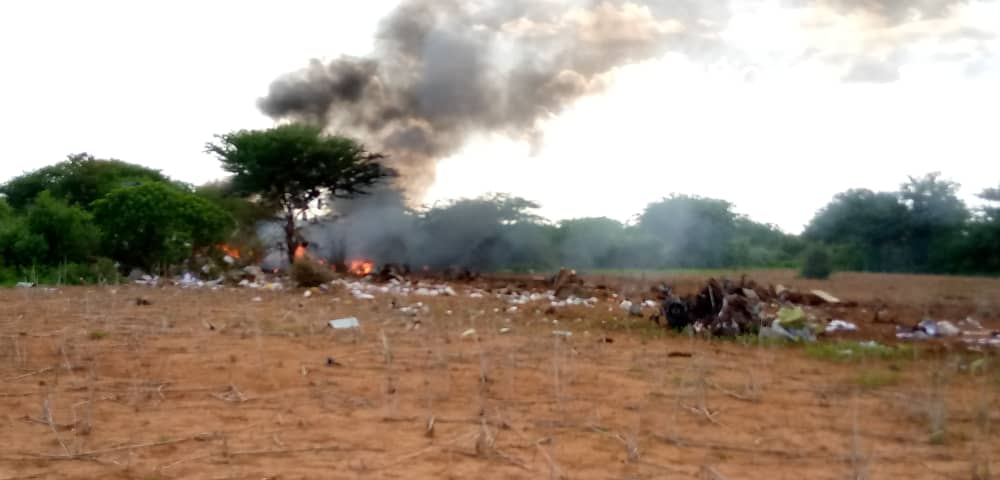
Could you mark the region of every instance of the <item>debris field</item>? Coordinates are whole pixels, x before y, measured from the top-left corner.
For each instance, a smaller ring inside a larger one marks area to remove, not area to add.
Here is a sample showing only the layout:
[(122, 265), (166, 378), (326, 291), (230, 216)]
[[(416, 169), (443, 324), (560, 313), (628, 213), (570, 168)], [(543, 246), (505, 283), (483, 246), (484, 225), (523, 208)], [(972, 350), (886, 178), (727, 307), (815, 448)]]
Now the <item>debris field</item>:
[(297, 288), (280, 279), (212, 284), (141, 278), (143, 285), (0, 290), (0, 429), (6, 442), (0, 452), (0, 479), (27, 478), (808, 478), (984, 478), (1000, 469), (1000, 443), (993, 432), (1000, 417), (1000, 373), (992, 340), (1000, 326), (1000, 280), (842, 274), (823, 282), (798, 280), (790, 272), (751, 272), (727, 276), (587, 276), (565, 271), (551, 277), (515, 276), (450, 280), (391, 275), (366, 280), (347, 276), (311, 289)]

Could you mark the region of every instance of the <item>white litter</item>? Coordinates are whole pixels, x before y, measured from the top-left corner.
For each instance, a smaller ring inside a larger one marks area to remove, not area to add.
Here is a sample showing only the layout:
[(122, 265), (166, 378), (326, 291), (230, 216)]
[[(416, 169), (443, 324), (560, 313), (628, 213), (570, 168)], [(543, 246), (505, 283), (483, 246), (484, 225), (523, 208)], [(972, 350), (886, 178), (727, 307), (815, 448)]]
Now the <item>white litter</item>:
[(938, 335), (946, 337), (952, 337), (957, 336), (961, 334), (961, 330), (956, 326), (952, 323), (948, 321), (937, 321)]
[(853, 323), (842, 320), (833, 320), (825, 327), (825, 332), (830, 333), (841, 331), (857, 331), (857, 326)]
[(552, 333), (555, 336), (564, 337), (570, 337), (574, 334), (570, 331), (560, 330), (553, 330)]
[(467, 337), (477, 334), (475, 329), (469, 329), (465, 331), (464, 331), (461, 336), (464, 338)]
[(336, 329), (355, 329), (360, 328), (360, 324), (359, 320), (355, 317), (345, 317), (347, 318), (338, 319), (329, 321), (330, 327)]

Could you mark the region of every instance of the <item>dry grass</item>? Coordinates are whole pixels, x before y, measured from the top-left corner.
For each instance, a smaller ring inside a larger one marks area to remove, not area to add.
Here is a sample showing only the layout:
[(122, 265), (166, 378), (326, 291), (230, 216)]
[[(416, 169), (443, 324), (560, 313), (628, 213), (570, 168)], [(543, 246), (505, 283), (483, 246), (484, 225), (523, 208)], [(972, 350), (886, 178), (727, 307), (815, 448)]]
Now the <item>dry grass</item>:
[[(413, 317), (393, 309), (388, 295), (364, 302), (343, 294), (270, 293), (228, 289), (220, 291), (102, 287), (0, 292), (0, 427), (8, 447), (0, 453), (0, 478), (321, 478), (394, 477), (417, 478), (772, 478), (793, 475), (806, 478), (988, 478), (1000, 449), (990, 427), (998, 420), (998, 370), (992, 356), (964, 357), (922, 349), (902, 358), (872, 354), (847, 363), (808, 354), (801, 348), (751, 343), (703, 341), (651, 329), (644, 319), (625, 318), (613, 298), (593, 308), (568, 307), (553, 314), (528, 305), (511, 314), (498, 298), (397, 299), (401, 305), (424, 300), (430, 311)], [(326, 320), (357, 315), (364, 328), (348, 332), (327, 329)], [(956, 308), (982, 309), (995, 299), (976, 296)], [(970, 280), (957, 279), (946, 290), (962, 291)], [(573, 331), (571, 338), (552, 336), (552, 329)], [(834, 282), (824, 288), (851, 299)], [(150, 299), (151, 306), (134, 305), (138, 295)], [(979, 316), (989, 326), (997, 326), (994, 318)], [(887, 297), (888, 309), (904, 308)], [(461, 337), (471, 327), (477, 335)]]

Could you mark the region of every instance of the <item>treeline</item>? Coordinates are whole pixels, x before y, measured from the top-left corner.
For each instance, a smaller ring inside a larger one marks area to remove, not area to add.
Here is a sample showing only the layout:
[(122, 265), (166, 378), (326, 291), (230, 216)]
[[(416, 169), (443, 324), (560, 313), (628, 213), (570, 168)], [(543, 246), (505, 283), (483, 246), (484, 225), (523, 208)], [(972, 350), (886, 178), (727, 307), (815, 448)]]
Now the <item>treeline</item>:
[(894, 192), (875, 192), (863, 189), (854, 189), (839, 194), (817, 214), (803, 234), (804, 239), (825, 245), (831, 252), (834, 263), (839, 269), (864, 271), (960, 274), (1000, 274), (1000, 188), (988, 189), (977, 195), (985, 205), (971, 209), (958, 196), (959, 185), (933, 173), (919, 178), (911, 177)]
[(566, 266), (588, 270), (751, 267), (794, 267), (798, 265), (807, 246), (806, 241), (733, 212), (733, 204), (720, 200), (688, 196), (672, 196), (650, 204), (629, 225), (607, 218), (579, 218), (552, 223), (536, 215), (539, 204), (521, 198), (500, 194), (453, 201), (418, 210), (407, 209), (401, 192), (384, 189), (368, 199), (334, 202), (335, 211), (332, 219), (323, 219), (303, 229), (304, 237), (317, 247), (316, 254), (337, 261), (359, 258), (433, 268), (464, 267), (480, 271), (513, 270), (546, 270)]
[[(380, 263), (405, 263), (414, 268), (468, 267), (479, 271), (549, 269), (565, 266), (586, 270), (798, 267), (805, 265), (809, 275), (822, 276), (831, 269), (870, 271), (981, 274), (1000, 274), (1000, 188), (981, 192), (984, 207), (970, 208), (957, 197), (958, 185), (934, 174), (908, 180), (894, 193), (852, 189), (838, 195), (818, 213), (802, 235), (791, 235), (737, 213), (728, 201), (676, 194), (650, 204), (627, 224), (606, 218), (581, 218), (552, 223), (537, 215), (538, 204), (525, 199), (499, 194), (411, 209), (400, 192), (391, 188), (393, 173), (379, 165), (380, 156), (343, 137), (325, 137), (320, 130), (298, 124), (266, 130), (236, 132), (218, 137), (221, 143), (209, 146), (232, 176), (224, 181), (198, 187), (175, 181), (147, 167), (80, 154), (0, 184), (0, 284), (22, 281), (71, 284), (113, 281), (135, 267), (151, 273), (199, 272), (206, 259), (220, 260), (224, 245), (239, 249), (245, 260), (286, 264), (299, 242), (308, 241), (310, 253), (335, 261), (365, 258)], [(285, 158), (296, 158), (297, 165), (290, 169)]]
[(133, 267), (152, 272), (163, 272), (182, 265), (196, 252), (208, 252), (240, 232), (239, 220), (246, 217), (245, 209), (254, 204), (238, 200), (239, 209), (209, 186), (201, 189), (169, 179), (158, 171), (116, 160), (98, 159), (86, 154), (72, 155), (66, 161), (18, 176), (0, 186), (0, 283), (8, 284), (16, 281), (73, 284), (113, 281)]

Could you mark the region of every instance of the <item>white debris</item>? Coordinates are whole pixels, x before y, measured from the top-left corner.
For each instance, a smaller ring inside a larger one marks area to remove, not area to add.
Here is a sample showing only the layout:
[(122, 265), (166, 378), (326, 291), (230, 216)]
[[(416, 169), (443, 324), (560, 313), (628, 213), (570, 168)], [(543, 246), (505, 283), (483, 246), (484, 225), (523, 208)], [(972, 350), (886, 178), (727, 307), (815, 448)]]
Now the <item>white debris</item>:
[(511, 306), (505, 311), (508, 313), (515, 313), (518, 311), (518, 307), (516, 306)]
[(31, 282), (18, 282), (16, 285), (17, 288), (31, 288), (35, 287), (35, 283)]
[(307, 290), (303, 293), (303, 297), (306, 298), (307, 298), (311, 297), (313, 292), (311, 290)]
[(251, 300), (254, 302), (262, 302), (262, 298), (258, 296), (259, 297), (255, 297)]
[(474, 292), (469, 294), (469, 297), (472, 298), (480, 299), (483, 298), (483, 294), (479, 292)]
[(223, 261), (227, 264), (229, 265), (233, 265), (235, 263), (235, 259), (232, 257), (228, 255), (227, 255), (223, 257)]
[(857, 326), (853, 323), (842, 320), (833, 320), (825, 327), (825, 332), (830, 333), (841, 331), (857, 331)]
[(567, 338), (572, 336), (574, 334), (570, 331), (560, 330), (553, 330), (552, 333), (555, 336), (563, 337)]
[(400, 308), (399, 311), (406, 314), (411, 315), (417, 315), (418, 313), (425, 312), (423, 313), (429, 312), (429, 308), (425, 306), (421, 301), (416, 304)]
[(359, 320), (355, 317), (345, 317), (347, 318), (338, 319), (329, 321), (329, 327), (336, 329), (355, 329), (360, 328), (360, 324)]
[(657, 303), (655, 301), (651, 300), (645, 300), (643, 303), (644, 306), (648, 308), (655, 308), (657, 307)]
[(512, 329), (508, 327), (504, 327), (499, 330), (500, 335), (501, 334), (506, 334), (510, 332), (511, 330)]
[(356, 292), (352, 292), (352, 294), (356, 299), (363, 300), (372, 300), (376, 298), (372, 295), (367, 293), (355, 291)]
[(629, 311), (632, 307), (633, 303), (631, 301), (627, 300), (623, 300), (619, 305), (620, 308), (625, 311)]
[(938, 335), (946, 337), (952, 337), (957, 336), (961, 334), (961, 330), (956, 326), (952, 323), (948, 321), (938, 321), (937, 324), (938, 331)]
[(457, 294), (455, 290), (450, 286), (446, 286), (442, 289), (441, 290), (441, 294), (447, 296), (457, 296)]
[(465, 331), (464, 331), (461, 335), (463, 338), (471, 336), (476, 334), (476, 330), (474, 329), (469, 329)]
[(968, 329), (975, 330), (983, 330), (983, 327), (981, 323), (971, 317), (967, 317), (966, 319), (959, 322), (959, 325)]
[(812, 293), (824, 301), (828, 303), (840, 303), (840, 299), (824, 291), (820, 290), (812, 290), (811, 293)]

